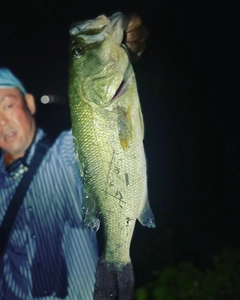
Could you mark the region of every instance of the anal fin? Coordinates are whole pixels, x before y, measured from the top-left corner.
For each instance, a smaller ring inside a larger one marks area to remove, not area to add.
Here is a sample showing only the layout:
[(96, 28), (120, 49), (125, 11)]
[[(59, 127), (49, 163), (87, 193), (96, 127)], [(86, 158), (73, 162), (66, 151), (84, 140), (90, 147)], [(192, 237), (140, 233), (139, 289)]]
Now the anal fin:
[(84, 215), (84, 225), (88, 227), (94, 228), (97, 230), (99, 229), (100, 225), (100, 221), (98, 217), (97, 218), (97, 213), (95, 203), (91, 198), (91, 197), (86, 196), (84, 203), (83, 211)]

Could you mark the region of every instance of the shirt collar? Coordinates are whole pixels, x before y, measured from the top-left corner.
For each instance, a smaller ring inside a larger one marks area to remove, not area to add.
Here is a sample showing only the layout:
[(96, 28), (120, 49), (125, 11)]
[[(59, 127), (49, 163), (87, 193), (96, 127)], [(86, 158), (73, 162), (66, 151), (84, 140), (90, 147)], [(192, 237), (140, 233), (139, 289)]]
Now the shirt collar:
[[(46, 135), (44, 131), (40, 128), (38, 128), (36, 133), (35, 138), (33, 142), (30, 147), (28, 155), (26, 159), (26, 164), (29, 165), (35, 152), (37, 143)], [(3, 176), (9, 176), (8, 172), (6, 170), (4, 158), (4, 151), (0, 149), (0, 175)]]

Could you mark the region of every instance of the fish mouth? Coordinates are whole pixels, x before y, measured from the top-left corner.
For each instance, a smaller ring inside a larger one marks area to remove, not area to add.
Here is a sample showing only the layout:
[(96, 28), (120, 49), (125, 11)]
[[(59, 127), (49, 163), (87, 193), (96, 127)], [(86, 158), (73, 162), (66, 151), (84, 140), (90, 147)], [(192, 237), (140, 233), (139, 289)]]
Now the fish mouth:
[(131, 83), (131, 76), (126, 75), (126, 72), (121, 82), (111, 100), (111, 102), (112, 102), (119, 98), (127, 92), (129, 87)]
[(126, 89), (125, 87), (126, 83), (123, 79), (116, 91), (111, 100), (112, 101), (113, 101), (118, 98), (124, 93), (125, 93)]
[(127, 92), (132, 83), (133, 75), (132, 77), (131, 69), (131, 65), (129, 62), (128, 65), (127, 65), (124, 73), (123, 74), (122, 80), (119, 85), (112, 98), (111, 101), (112, 102), (119, 98)]

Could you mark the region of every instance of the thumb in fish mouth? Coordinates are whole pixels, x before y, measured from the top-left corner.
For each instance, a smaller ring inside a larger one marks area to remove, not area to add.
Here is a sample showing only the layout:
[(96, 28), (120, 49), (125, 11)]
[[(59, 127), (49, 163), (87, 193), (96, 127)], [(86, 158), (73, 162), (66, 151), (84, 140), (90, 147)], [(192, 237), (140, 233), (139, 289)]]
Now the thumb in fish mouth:
[(134, 277), (132, 265), (131, 263), (125, 264), (119, 267), (112, 263), (108, 263), (104, 258), (100, 258), (97, 267), (96, 280), (94, 294), (94, 300), (111, 300), (115, 299), (122, 300), (129, 300), (133, 299), (134, 287)]

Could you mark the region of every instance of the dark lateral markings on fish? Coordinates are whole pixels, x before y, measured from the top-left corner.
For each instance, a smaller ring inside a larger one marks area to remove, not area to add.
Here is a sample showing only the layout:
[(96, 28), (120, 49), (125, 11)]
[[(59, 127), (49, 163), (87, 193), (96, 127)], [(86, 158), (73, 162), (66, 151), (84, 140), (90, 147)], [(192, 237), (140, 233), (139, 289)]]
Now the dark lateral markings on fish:
[(129, 178), (128, 173), (125, 173), (125, 176), (126, 186), (130, 185), (129, 184)]
[(108, 193), (110, 192), (106, 191), (107, 194), (113, 197), (118, 200), (119, 200), (119, 205), (122, 201), (122, 203), (126, 204), (126, 201), (123, 200), (123, 197), (120, 191), (117, 190), (115, 193), (116, 194)]

